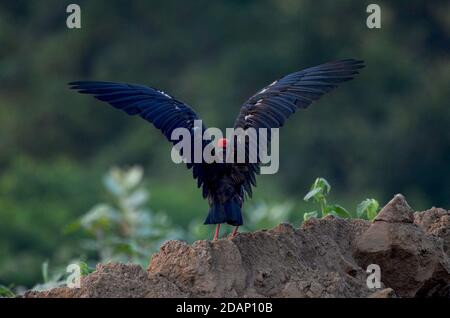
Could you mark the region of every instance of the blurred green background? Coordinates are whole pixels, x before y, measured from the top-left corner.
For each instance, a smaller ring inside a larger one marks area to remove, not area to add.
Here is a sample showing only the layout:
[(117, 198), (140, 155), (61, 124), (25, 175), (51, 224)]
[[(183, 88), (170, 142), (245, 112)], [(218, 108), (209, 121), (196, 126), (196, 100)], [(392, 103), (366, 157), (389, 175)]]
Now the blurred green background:
[[(297, 112), (280, 132), (280, 169), (277, 174), (260, 176), (253, 201), (247, 203), (244, 218), (263, 204), (289, 207), (292, 211), (287, 218), (298, 225), (304, 212), (310, 208), (301, 200), (316, 176), (324, 176), (333, 186), (333, 199), (352, 208), (363, 198), (375, 197), (383, 204), (396, 193), (403, 193), (415, 210), (436, 206), (450, 207), (450, 1), (375, 1), (382, 7), (382, 29), (366, 28), (366, 7), (371, 1), (309, 1), (287, 0), (239, 1), (28, 1), (13, 0), (0, 2), (0, 284), (32, 286), (41, 280), (41, 264), (47, 260), (54, 264), (65, 264), (71, 259), (83, 257), (95, 261), (97, 256), (82, 249), (79, 242), (89, 234), (70, 229), (70, 225), (98, 202), (113, 200), (101, 181), (112, 166), (126, 167), (140, 164), (144, 170), (143, 186), (150, 195), (145, 204), (154, 212), (166, 216), (173, 228), (188, 231), (194, 219), (200, 225), (209, 209), (184, 166), (175, 166), (170, 159), (170, 145), (157, 130), (140, 118), (133, 118), (91, 98), (68, 90), (65, 83), (75, 80), (101, 80), (140, 83), (161, 89), (194, 107), (208, 125), (223, 128), (231, 126), (243, 101), (263, 86), (288, 73), (331, 60), (353, 57), (366, 60), (367, 66), (356, 80), (346, 83), (305, 111)], [(82, 29), (69, 30), (66, 26), (66, 6), (73, 2), (81, 5)], [(206, 226), (206, 233), (189, 238), (210, 238), (213, 229)], [(271, 221), (275, 225), (285, 214), (267, 209), (278, 216)]]

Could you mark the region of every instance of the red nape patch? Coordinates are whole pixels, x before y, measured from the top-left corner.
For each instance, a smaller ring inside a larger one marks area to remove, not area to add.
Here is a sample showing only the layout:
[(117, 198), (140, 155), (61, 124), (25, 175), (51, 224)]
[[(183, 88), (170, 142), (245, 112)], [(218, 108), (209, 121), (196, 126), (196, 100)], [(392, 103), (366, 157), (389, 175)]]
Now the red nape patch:
[(217, 147), (222, 148), (226, 148), (228, 143), (228, 140), (225, 138), (220, 138), (217, 143)]

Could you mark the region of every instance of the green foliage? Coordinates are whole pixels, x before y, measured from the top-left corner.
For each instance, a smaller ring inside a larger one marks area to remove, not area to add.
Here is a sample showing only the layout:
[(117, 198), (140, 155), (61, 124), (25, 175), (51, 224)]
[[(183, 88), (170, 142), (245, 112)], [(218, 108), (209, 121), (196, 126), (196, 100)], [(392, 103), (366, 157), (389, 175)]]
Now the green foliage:
[(46, 261), (41, 264), (42, 279), (42, 283), (39, 283), (33, 286), (32, 290), (41, 291), (50, 289), (65, 286), (65, 279), (67, 275), (64, 267), (58, 267), (50, 269), (50, 261)]
[(327, 203), (325, 198), (329, 193), (331, 191), (331, 187), (329, 183), (323, 178), (317, 178), (311, 187), (310, 191), (308, 192), (304, 198), (305, 201), (309, 201), (313, 197), (315, 201), (319, 203), (323, 202)]
[[(66, 270), (67, 268), (63, 266), (57, 266), (51, 269), (50, 270), (49, 261), (45, 261), (41, 266), (42, 272), (42, 283), (37, 284), (33, 286), (32, 290), (41, 291), (59, 287), (62, 287), (66, 285), (66, 279), (70, 273)], [(77, 264), (80, 268), (81, 276), (85, 276), (93, 272), (96, 269), (91, 267), (85, 262), (81, 261), (73, 261), (69, 264)]]
[(81, 274), (82, 276), (86, 276), (91, 273), (95, 271), (95, 268), (90, 267), (87, 263), (83, 262), (78, 262), (79, 267), (80, 265)]
[(376, 216), (379, 210), (379, 204), (377, 200), (373, 199), (367, 199), (363, 201), (357, 206), (357, 207), (356, 211), (359, 218), (361, 218), (365, 217), (369, 220), (373, 220)]
[(306, 221), (312, 218), (318, 218), (319, 216), (318, 212), (316, 211), (310, 211), (312, 212), (308, 212), (304, 213), (303, 217), (303, 221)]
[(0, 284), (0, 298), (11, 298), (15, 297), (15, 295), (13, 291), (9, 288), (5, 286)]
[[(331, 187), (327, 180), (323, 178), (317, 178), (312, 185), (310, 190), (303, 199), (306, 201), (314, 200), (314, 202), (318, 203), (320, 207), (321, 217), (331, 214), (344, 218), (350, 217), (350, 213), (343, 207), (337, 204), (331, 204), (331, 205), (327, 203), (327, 197), (331, 190)], [(318, 217), (319, 213), (315, 211), (304, 213), (304, 221), (312, 217)]]
[(76, 224), (88, 234), (91, 238), (83, 242), (84, 249), (96, 251), (100, 262), (117, 261), (124, 262), (128, 261), (145, 265), (151, 253), (157, 250), (163, 240), (180, 237), (180, 230), (176, 229), (169, 220), (166, 214), (160, 213), (155, 213), (147, 207), (149, 194), (142, 184), (143, 176), (143, 168), (135, 166), (128, 169), (112, 168), (104, 178), (104, 184), (111, 197), (110, 202), (97, 204), (84, 215), (80, 219)]
[[(327, 204), (327, 198), (331, 191), (331, 187), (327, 180), (323, 178), (317, 178), (311, 187), (309, 192), (304, 196), (304, 201), (313, 201), (319, 205), (320, 209), (320, 213), (317, 211), (306, 212), (303, 216), (303, 220), (306, 221), (311, 218), (317, 218), (321, 216), (323, 217), (330, 214), (343, 218), (347, 218), (352, 217), (352, 213), (342, 206), (338, 204)], [(356, 216), (360, 218), (365, 218), (372, 221), (377, 215), (379, 208), (379, 204), (377, 200), (373, 199), (367, 199), (358, 204), (356, 211)]]
[(40, 164), (31, 158), (21, 157), (11, 165), (0, 172), (0, 284), (8, 285), (13, 283), (17, 286), (25, 285), (30, 287), (42, 277), (41, 264), (49, 259), (55, 264), (61, 264), (79, 256), (78, 246), (81, 235), (77, 233), (66, 234), (65, 229), (68, 223), (79, 216), (96, 200), (102, 196), (101, 189), (96, 181), (101, 175), (94, 172), (87, 167), (82, 167), (74, 161), (63, 159), (49, 160), (48, 164)]

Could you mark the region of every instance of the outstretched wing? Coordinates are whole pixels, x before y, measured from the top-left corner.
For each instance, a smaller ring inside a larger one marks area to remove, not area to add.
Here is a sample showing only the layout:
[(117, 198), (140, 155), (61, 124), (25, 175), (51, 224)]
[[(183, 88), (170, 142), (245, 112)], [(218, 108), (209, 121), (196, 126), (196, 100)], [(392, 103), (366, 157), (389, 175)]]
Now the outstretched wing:
[[(300, 108), (307, 108), (313, 101), (317, 100), (326, 93), (337, 87), (339, 83), (351, 80), (355, 75), (359, 73), (358, 70), (364, 67), (364, 62), (360, 60), (350, 59), (345, 59), (323, 64), (290, 74), (272, 83), (261, 90), (244, 103), (235, 122), (235, 128), (241, 128), (245, 130), (249, 128), (278, 128), (283, 126), (287, 118), (294, 113)], [(235, 164), (235, 179), (243, 184), (245, 190), (251, 197), (251, 185), (256, 185), (255, 178), (255, 174), (259, 173), (259, 164), (245, 163), (247, 164)], [(270, 133), (267, 138), (270, 140)]]
[[(122, 83), (90, 81), (79, 81), (69, 83), (70, 88), (76, 90), (81, 93), (93, 95), (97, 99), (108, 103), (114, 107), (122, 110), (131, 115), (137, 115), (150, 122), (163, 133), (170, 142), (176, 144), (178, 141), (171, 140), (171, 136), (174, 129), (184, 127), (192, 132), (194, 128), (194, 121), (199, 119), (198, 115), (186, 104), (177, 100), (164, 92), (159, 90), (141, 85)], [(186, 164), (189, 169), (193, 167), (193, 175), (197, 180), (199, 188), (203, 184), (205, 175), (203, 163), (194, 163), (191, 157), (191, 162)], [(206, 128), (202, 126), (202, 131)], [(204, 189), (204, 197), (205, 193), (206, 189)]]

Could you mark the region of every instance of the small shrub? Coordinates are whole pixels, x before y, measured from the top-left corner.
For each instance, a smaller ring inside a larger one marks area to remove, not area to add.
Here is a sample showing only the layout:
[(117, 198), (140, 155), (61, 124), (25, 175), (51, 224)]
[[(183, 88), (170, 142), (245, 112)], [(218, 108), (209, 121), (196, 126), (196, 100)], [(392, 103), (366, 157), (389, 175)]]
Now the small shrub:
[[(326, 179), (318, 177), (312, 185), (309, 192), (305, 195), (304, 200), (307, 202), (313, 201), (319, 205), (319, 209), (314, 211), (304, 213), (303, 220), (305, 221), (313, 217), (315, 218), (322, 217), (330, 214), (344, 218), (349, 218), (353, 215), (345, 208), (338, 204), (328, 204), (327, 198), (331, 191), (331, 186)], [(379, 209), (379, 204), (377, 200), (373, 199), (367, 199), (358, 204), (356, 211), (357, 218), (364, 218), (371, 220), (376, 217)]]
[(142, 184), (143, 176), (143, 168), (135, 166), (128, 169), (112, 168), (104, 178), (104, 184), (106, 189), (111, 196), (110, 202), (99, 203), (94, 206), (76, 222), (75, 228), (81, 228), (90, 238), (84, 241), (82, 247), (88, 251), (96, 251), (100, 262), (116, 261), (121, 262), (132, 262), (145, 265), (152, 252), (156, 251), (164, 240), (182, 237), (181, 231), (174, 227), (165, 214), (155, 213), (147, 207), (149, 198), (149, 194)]
[(0, 298), (12, 298), (16, 296), (11, 290), (11, 289), (3, 285), (0, 285)]

